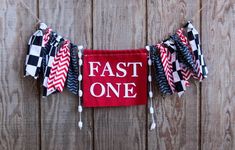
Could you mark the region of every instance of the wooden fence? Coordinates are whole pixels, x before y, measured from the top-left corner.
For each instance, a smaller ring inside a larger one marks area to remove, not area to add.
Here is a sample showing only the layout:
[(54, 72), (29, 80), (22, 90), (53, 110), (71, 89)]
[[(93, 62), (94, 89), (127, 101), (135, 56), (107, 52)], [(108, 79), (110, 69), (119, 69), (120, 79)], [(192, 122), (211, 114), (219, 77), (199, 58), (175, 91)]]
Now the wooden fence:
[(83, 131), (77, 127), (78, 115), (77, 110), (78, 98), (66, 91), (61, 94), (56, 94), (44, 99), (41, 95), (39, 82), (29, 77), (23, 78), (23, 66), (26, 54), (26, 45), (30, 36), (35, 30), (36, 21), (23, 6), (19, 0), (0, 0), (0, 150), (73, 150), (148, 150), (231, 150), (235, 150), (235, 31), (235, 0), (102, 0), (24, 0), (32, 11), (46, 23), (59, 33), (70, 39), (77, 44), (82, 44), (89, 48), (96, 49), (110, 49), (141, 48), (148, 44), (155, 44), (165, 38), (198, 12), (201, 6), (208, 4), (194, 19), (193, 23), (201, 33), (202, 45), (209, 71), (208, 79), (200, 83), (192, 81), (190, 87), (182, 98), (175, 96), (162, 97), (156, 90), (155, 97), (157, 120), (157, 129), (153, 131), (149, 130), (150, 119), (147, 106), (141, 106), (114, 108), (104, 108), (86, 109), (83, 114), (84, 124)]

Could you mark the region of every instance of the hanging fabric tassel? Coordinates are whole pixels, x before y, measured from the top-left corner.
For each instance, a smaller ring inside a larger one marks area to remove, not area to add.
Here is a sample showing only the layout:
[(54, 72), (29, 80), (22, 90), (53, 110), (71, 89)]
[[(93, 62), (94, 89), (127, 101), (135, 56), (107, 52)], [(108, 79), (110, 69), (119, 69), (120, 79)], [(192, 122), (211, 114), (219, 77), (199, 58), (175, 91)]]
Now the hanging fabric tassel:
[(53, 32), (50, 40), (45, 48), (48, 52), (46, 54), (46, 65), (44, 74), (43, 78), (44, 76), (43, 83), (43, 96), (47, 96), (54, 92), (55, 91), (49, 91), (48, 88), (48, 80), (52, 66), (52, 64), (57, 53), (59, 48), (60, 48), (61, 44), (62, 42), (63, 44), (64, 39), (56, 33), (54, 32)]
[(51, 29), (46, 27), (48, 26), (47, 25), (43, 23), (40, 23), (39, 29), (31, 36), (29, 41), (28, 44), (28, 50), (25, 63), (25, 67), (24, 76), (28, 76), (29, 75), (37, 79), (41, 71), (42, 62), (43, 56), (43, 49), (49, 40), (49, 36), (51, 32)]
[(163, 65), (164, 70), (166, 78), (167, 78), (168, 83), (170, 86), (172, 93), (176, 92), (175, 91), (175, 87), (173, 77), (173, 73), (171, 53), (168, 50), (163, 44), (157, 44), (157, 48), (159, 49), (161, 61)]
[(78, 59), (79, 61), (78, 56), (78, 49), (76, 45), (72, 44), (71, 43), (70, 54), (71, 59), (68, 71), (68, 75), (67, 79), (66, 86), (70, 92), (76, 95), (78, 95), (78, 82), (79, 68)]
[[(48, 62), (48, 55), (50, 48), (49, 49), (50, 45), (50, 44), (52, 40), (53, 34), (52, 29), (49, 28), (45, 30), (50, 32), (46, 32), (45, 35), (47, 35), (47, 38), (44, 39), (47, 41), (42, 48), (42, 59), (41, 72), (40, 72), (42, 77), (44, 77), (45, 71), (46, 71), (46, 67)], [(43, 84), (43, 80), (41, 80), (42, 82)]]
[(194, 62), (196, 67), (196, 73), (194, 73), (190, 70), (187, 69), (183, 69), (183, 70), (185, 74), (189, 74), (189, 76), (187, 76), (186, 75), (187, 81), (190, 77), (191, 76), (192, 76), (196, 79), (200, 81), (202, 81), (203, 77), (201, 72), (200, 69), (200, 64), (199, 60), (196, 59), (196, 56), (192, 50), (192, 48), (189, 44), (187, 37), (183, 34), (183, 28), (181, 29), (179, 29), (176, 33), (179, 37), (182, 43), (188, 47), (193, 57)]
[(173, 79), (175, 87), (175, 91), (177, 92), (179, 97), (183, 94), (186, 89), (186, 85), (188, 84), (188, 81), (185, 81), (183, 77), (182, 70), (182, 69), (179, 63), (178, 56), (176, 51), (176, 47), (174, 41), (170, 40), (172, 39), (168, 39), (164, 41), (164, 44), (168, 49), (171, 54), (172, 61), (171, 64), (172, 62), (173, 74)]
[(155, 72), (155, 78), (158, 86), (161, 93), (164, 94), (170, 95), (173, 94), (173, 93), (169, 85), (166, 77), (165, 74), (163, 66), (161, 62), (161, 60), (158, 50), (157, 52), (157, 48), (154, 46), (150, 46), (151, 58), (153, 60)]
[(198, 60), (200, 64), (200, 70), (203, 77), (206, 78), (208, 73), (208, 70), (205, 62), (204, 57), (202, 53), (200, 38), (199, 33), (194, 27), (190, 21), (188, 21), (186, 25), (185, 26), (185, 27), (187, 31), (187, 36), (189, 40), (189, 42), (191, 46), (197, 62)]
[(83, 92), (81, 86), (82, 78), (82, 74), (81, 70), (83, 69), (81, 69), (83, 64), (82, 57), (83, 46), (78, 46), (78, 55), (79, 61), (78, 66), (79, 70), (77, 71), (79, 71), (78, 82), (78, 87), (79, 93), (78, 91), (79, 95), (78, 93), (79, 99), (79, 107), (78, 105), (79, 119), (78, 126), (80, 129), (81, 130), (83, 126), (82, 117), (82, 113), (83, 109), (82, 108), (81, 101), (83, 94)]
[(62, 46), (59, 50), (54, 59), (53, 64), (52, 62), (52, 67), (51, 71), (49, 75), (48, 82), (48, 89), (51, 93), (57, 90), (60, 92), (62, 92), (64, 88), (64, 86), (66, 79), (69, 65), (70, 61), (70, 52), (69, 48), (70, 42), (71, 41), (65, 40)]
[[(194, 74), (192, 70), (187, 68), (187, 67), (184, 66), (186, 65), (181, 62), (180, 65), (181, 65), (183, 77), (185, 81), (187, 81), (189, 80), (191, 76), (194, 76)], [(192, 49), (191, 51), (191, 46), (189, 46), (187, 38), (183, 35), (182, 30), (183, 29), (179, 29), (176, 33), (179, 37), (182, 43), (188, 47), (193, 57)], [(189, 82), (188, 82), (188, 86), (189, 86)]]
[(193, 57), (188, 47), (182, 43), (180, 39), (177, 34), (175, 34), (171, 36), (170, 37), (174, 42), (176, 46), (179, 58), (180, 63), (184, 65), (184, 66), (181, 67), (186, 67), (184, 68), (188, 69), (192, 70), (195, 74), (197, 73), (197, 69), (193, 59)]
[(150, 109), (149, 107), (152, 121), (151, 125), (150, 130), (152, 130), (156, 128), (156, 123), (154, 117), (154, 109), (153, 100), (153, 96), (152, 81), (152, 77), (151, 70), (152, 62), (151, 57), (150, 46), (146, 46), (146, 50), (148, 51), (148, 69), (149, 73), (148, 75), (149, 89), (149, 93), (150, 105)]

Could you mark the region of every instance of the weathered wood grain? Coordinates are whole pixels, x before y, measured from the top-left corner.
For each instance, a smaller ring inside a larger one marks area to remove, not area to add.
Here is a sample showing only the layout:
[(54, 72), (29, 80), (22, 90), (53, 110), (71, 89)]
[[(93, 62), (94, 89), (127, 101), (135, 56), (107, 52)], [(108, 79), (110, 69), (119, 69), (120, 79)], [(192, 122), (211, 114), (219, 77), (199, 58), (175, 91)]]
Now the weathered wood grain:
[[(42, 123), (41, 136), (41, 146), (43, 150), (50, 149), (64, 150), (66, 149), (70, 150), (75, 149), (88, 150), (93, 149), (92, 112), (92, 109), (85, 109), (83, 113), (83, 120), (84, 126), (83, 130), (79, 130), (77, 124), (79, 117), (77, 110), (78, 102), (78, 97), (71, 94), (67, 91), (62, 92), (64, 93), (59, 93), (52, 95), (45, 99), (41, 99), (41, 119)], [(91, 35), (91, 1), (87, 0), (72, 0), (74, 1), (66, 0), (61, 1), (57, 0), (53, 1), (44, 0), (40, 0), (39, 3), (40, 7), (39, 12), (40, 19), (44, 21), (56, 31), (60, 34), (71, 40), (75, 44), (83, 44), (87, 46), (91, 46)]]
[[(117, 1), (115, 0), (93, 0), (93, 49), (121, 49), (140, 48), (145, 46), (146, 25), (145, 24), (146, 15), (145, 11), (146, 11), (145, 7), (146, 5), (144, 0), (128, 0), (130, 1), (122, 0)], [(132, 106), (134, 107), (102, 108), (96, 108), (94, 111), (94, 148), (97, 150), (143, 150), (146, 148), (146, 106)]]
[[(209, 5), (203, 10), (202, 15), (202, 40), (203, 48), (207, 62), (209, 71), (208, 79), (202, 83), (202, 136), (201, 134), (202, 142), (202, 146), (201, 144), (203, 150), (234, 150), (235, 144), (235, 140), (234, 136), (235, 130), (235, 85), (235, 42), (235, 0), (219, 0), (217, 1), (209, 1)], [(202, 4), (206, 4), (208, 2), (206, 0), (202, 0)]]
[(93, 109), (85, 109), (83, 114), (84, 128), (80, 131), (77, 126), (78, 116), (77, 109), (78, 97), (66, 91), (61, 94), (52, 95), (45, 99), (41, 98), (39, 82), (29, 77), (23, 78), (23, 66), (26, 54), (26, 45), (30, 36), (35, 30), (36, 21), (18, 1), (8, 0), (0, 0), (0, 122), (0, 150), (33, 150), (41, 149), (45, 150), (56, 149), (60, 150), (69, 149), (90, 150), (94, 149), (101, 150), (135, 150), (140, 149), (159, 150), (189, 150), (233, 150), (235, 146), (235, 122), (234, 99), (235, 89), (235, 66), (235, 0), (220, 0), (216, 1), (196, 0), (170, 0), (166, 1), (162, 0), (73, 0), (52, 1), (44, 0), (24, 0), (36, 15), (39, 8), (39, 17), (59, 33), (70, 39), (76, 44), (82, 44), (89, 48), (100, 49), (123, 49), (144, 47), (146, 43), (155, 44), (172, 33), (184, 23), (187, 19), (191, 19), (199, 9), (199, 7), (209, 3), (203, 10), (200, 18), (198, 13), (192, 22), (202, 34), (202, 44), (209, 71), (208, 79), (204, 80), (201, 87), (197, 82), (193, 82), (181, 99), (174, 96), (162, 97), (155, 86), (155, 105), (157, 117), (157, 130), (150, 132), (149, 127), (151, 121), (145, 105), (141, 106), (110, 108), (96, 108), (93, 113)]
[[(5, 0), (1, 0), (0, 11), (0, 150), (36, 150), (40, 147), (39, 143), (40, 139), (39, 134), (39, 119), (38, 115), (39, 111), (39, 104), (38, 106), (39, 98), (38, 96), (37, 81), (29, 77), (25, 78), (23, 76), (23, 66), (27, 50), (27, 43), (30, 36), (35, 29), (34, 28), (35, 21), (34, 18), (30, 18), (26, 23), (25, 19), (28, 15), (28, 11), (19, 4), (18, 1)], [(35, 12), (37, 5), (36, 1), (30, 0), (25, 0), (23, 1), (28, 4), (31, 10)]]
[[(200, 98), (199, 96), (200, 92), (198, 83), (192, 83), (184, 95), (179, 99), (177, 95), (164, 97), (160, 96), (158, 91), (154, 92), (156, 93), (155, 104), (156, 102), (155, 108), (157, 116), (157, 130), (148, 132), (148, 149), (154, 150), (159, 149), (176, 150), (183, 149), (187, 150), (190, 149), (194, 150), (199, 149), (199, 128), (198, 130), (199, 122), (199, 106)], [(190, 0), (191, 1), (175, 0), (171, 0), (167, 1), (161, 0), (156, 1), (152, 0), (147, 0), (148, 20), (147, 19), (148, 29), (148, 44), (156, 44), (162, 40), (166, 39), (169, 35), (173, 33), (184, 24), (187, 20), (194, 16), (194, 13), (199, 9), (199, 5), (200, 1)], [(195, 25), (198, 27), (200, 23), (200, 18), (198, 17), (193, 20)], [(150, 119), (148, 119), (148, 126), (150, 123)]]

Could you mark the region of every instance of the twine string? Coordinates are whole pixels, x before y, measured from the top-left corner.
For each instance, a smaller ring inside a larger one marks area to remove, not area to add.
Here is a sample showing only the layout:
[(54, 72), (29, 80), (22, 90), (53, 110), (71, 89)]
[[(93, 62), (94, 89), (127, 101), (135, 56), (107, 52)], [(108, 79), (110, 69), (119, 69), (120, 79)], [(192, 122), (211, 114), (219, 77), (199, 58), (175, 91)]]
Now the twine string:
[(200, 9), (196, 12), (194, 16), (193, 15), (191, 19), (193, 22), (195, 18), (198, 17), (198, 16), (201, 12), (204, 8), (205, 10), (205, 7), (209, 4), (210, 0), (207, 0), (206, 4), (202, 5)]
[(25, 2), (22, 1), (24, 0), (20, 0), (20, 4), (26, 9), (33, 18), (37, 20), (37, 23), (36, 24), (40, 23), (41, 21), (39, 17), (35, 14)]

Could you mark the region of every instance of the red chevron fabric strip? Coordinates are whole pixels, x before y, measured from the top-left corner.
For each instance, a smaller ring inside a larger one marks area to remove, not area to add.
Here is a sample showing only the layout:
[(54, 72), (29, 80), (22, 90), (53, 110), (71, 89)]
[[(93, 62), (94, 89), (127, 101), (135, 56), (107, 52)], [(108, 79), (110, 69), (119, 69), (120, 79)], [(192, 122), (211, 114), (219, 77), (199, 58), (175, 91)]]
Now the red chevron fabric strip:
[(189, 86), (190, 84), (188, 81), (192, 74), (191, 75), (191, 71), (185, 68), (184, 67), (181, 71), (181, 72), (183, 76), (184, 81), (185, 79), (185, 86)]
[(168, 83), (169, 84), (171, 89), (174, 94), (175, 91), (175, 87), (173, 77), (172, 59), (171, 54), (166, 47), (165, 47), (161, 44), (157, 44), (157, 46), (160, 52), (160, 55), (164, 70)]
[(69, 46), (70, 42), (67, 40), (66, 39), (62, 46), (59, 50), (54, 59), (48, 80), (48, 89), (50, 92), (50, 93), (56, 90), (57, 90), (60, 92), (62, 92), (64, 88), (64, 86), (66, 79), (68, 71), (68, 69), (70, 61), (70, 53)]

